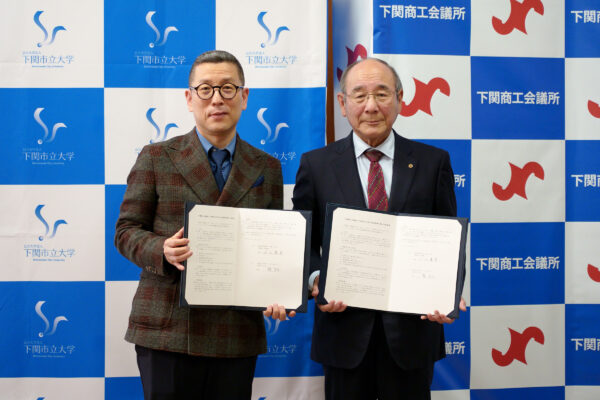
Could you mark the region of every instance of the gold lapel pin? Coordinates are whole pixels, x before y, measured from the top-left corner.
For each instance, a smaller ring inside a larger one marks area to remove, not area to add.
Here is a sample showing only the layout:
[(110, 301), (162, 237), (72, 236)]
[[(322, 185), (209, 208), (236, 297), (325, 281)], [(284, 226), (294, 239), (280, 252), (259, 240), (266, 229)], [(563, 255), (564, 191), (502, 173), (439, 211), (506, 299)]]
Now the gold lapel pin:
[(415, 166), (411, 163), (409, 164), (408, 165), (409, 168), (413, 168)]

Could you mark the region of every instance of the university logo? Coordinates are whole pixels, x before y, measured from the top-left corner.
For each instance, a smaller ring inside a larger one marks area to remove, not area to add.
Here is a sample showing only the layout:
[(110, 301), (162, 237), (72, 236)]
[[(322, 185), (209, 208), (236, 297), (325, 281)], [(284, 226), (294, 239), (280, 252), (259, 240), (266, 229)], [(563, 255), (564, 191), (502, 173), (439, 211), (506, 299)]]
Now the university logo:
[[(347, 62), (346, 67), (357, 61), (359, 57), (362, 59), (366, 59), (368, 56), (366, 48), (362, 44), (357, 44), (353, 50), (347, 47), (346, 46), (347, 56)], [(337, 68), (337, 76), (339, 82), (343, 73), (343, 69)]]
[(267, 40), (259, 45), (263, 48), (277, 44), (279, 37), (283, 31), (289, 31), (289, 28), (286, 26), (279, 26), (276, 30), (274, 38), (272, 32), (269, 28), (264, 21), (264, 16), (268, 13), (265, 11), (263, 11), (258, 14), (257, 20), (260, 26), (266, 31), (267, 35)]
[(589, 100), (588, 103), (588, 109), (590, 113), (593, 117), (598, 118), (600, 119), (600, 106), (598, 103), (594, 102), (591, 100)]
[[(279, 328), (282, 321), (278, 319), (278, 320), (273, 321), (271, 318), (263, 317), (265, 321), (266, 325), (266, 332), (268, 336), (274, 335), (277, 333)], [(286, 321), (290, 319), (286, 315)]]
[(44, 314), (41, 309), (45, 301), (38, 301), (35, 306), (35, 311), (38, 316), (42, 319), (45, 324), (45, 329), (43, 332), (39, 332), (38, 335), (41, 338), (45, 336), (51, 336), (56, 332), (58, 324), (63, 321), (69, 321), (65, 316), (58, 316), (53, 320), (52, 330), (50, 330), (50, 324), (48, 318)]
[(492, 26), (496, 32), (502, 35), (506, 35), (510, 33), (515, 29), (527, 34), (525, 23), (528, 14), (532, 9), (540, 15), (544, 15), (544, 6), (541, 0), (523, 0), (521, 3), (516, 0), (510, 0), (510, 5), (511, 9), (510, 14), (506, 22), (502, 22), (498, 17), (492, 17)]
[(41, 221), (45, 228), (45, 232), (43, 236), (38, 237), (39, 241), (43, 241), (45, 239), (52, 239), (56, 234), (58, 227), (63, 224), (67, 224), (66, 220), (60, 219), (55, 221), (53, 227), (52, 232), (49, 236), (50, 230), (49, 225), (41, 214), (42, 208), (46, 205), (41, 204), (36, 207), (35, 212), (36, 217)]
[(63, 26), (56, 26), (52, 29), (52, 33), (49, 39), (49, 32), (39, 19), (43, 11), (37, 11), (34, 15), (33, 19), (36, 25), (40, 28), (44, 35), (44, 39), (40, 42), (37, 43), (37, 47), (43, 47), (41, 46), (51, 45), (54, 41), (58, 32), (61, 31), (66, 31), (66, 28)]
[(63, 123), (60, 122), (53, 125), (51, 135), (48, 128), (42, 119), (40, 115), (44, 108), (37, 108), (34, 112), (34, 118), (37, 123), (41, 126), (44, 131), (44, 136), (36, 142), (40, 145), (44, 143), (50, 143), (55, 139), (58, 128), (66, 128), (67, 126)]
[(544, 170), (540, 164), (532, 161), (527, 163), (522, 169), (509, 162), (511, 173), (510, 183), (504, 189), (498, 184), (494, 182), (492, 188), (494, 196), (499, 200), (506, 201), (513, 197), (513, 195), (517, 195), (527, 200), (526, 189), (525, 190), (526, 184), (529, 178), (532, 174), (541, 180), (544, 180)]
[(157, 109), (152, 107), (147, 110), (146, 117), (150, 124), (154, 127), (155, 135), (151, 138), (150, 143), (155, 143), (160, 142), (165, 140), (167, 136), (170, 129), (173, 128), (178, 128), (178, 125), (174, 123), (167, 124), (162, 132), (161, 131), (157, 124), (154, 120), (152, 114)]
[(263, 115), (269, 108), (260, 108), (257, 114), (257, 118), (262, 125), (266, 128), (267, 132), (266, 140), (265, 138), (260, 141), (263, 146), (267, 143), (272, 143), (276, 141), (278, 137), (279, 133), (282, 128), (289, 128), (288, 124), (284, 122), (277, 124), (275, 128), (274, 134), (271, 127), (265, 120)]
[(174, 26), (170, 26), (166, 28), (163, 32), (162, 37), (162, 42), (161, 39), (161, 33), (155, 25), (152, 20), (152, 18), (156, 11), (149, 11), (146, 15), (146, 22), (150, 28), (154, 31), (156, 36), (155, 41), (148, 45), (150, 48), (154, 48), (156, 46), (163, 46), (166, 42), (168, 38), (169, 33), (174, 32), (172, 31), (178, 32), (178, 29)]
[(434, 94), (438, 90), (443, 94), (450, 97), (450, 87), (448, 83), (445, 79), (438, 77), (432, 79), (426, 84), (415, 78), (413, 78), (415, 85), (415, 93), (412, 102), (407, 105), (403, 100), (400, 115), (407, 117), (413, 116), (420, 110), (431, 116), (432, 116), (431, 107), (431, 101)]
[(529, 342), (532, 339), (543, 345), (545, 340), (542, 330), (536, 327), (528, 327), (521, 333), (515, 331), (508, 327), (510, 333), (511, 341), (509, 348), (504, 355), (497, 349), (493, 348), (491, 353), (493, 361), (499, 366), (504, 367), (510, 365), (515, 359), (525, 364), (527, 364), (525, 357), (525, 351)]
[(591, 264), (588, 264), (588, 266), (587, 271), (590, 278), (594, 281), (600, 283), (600, 269)]

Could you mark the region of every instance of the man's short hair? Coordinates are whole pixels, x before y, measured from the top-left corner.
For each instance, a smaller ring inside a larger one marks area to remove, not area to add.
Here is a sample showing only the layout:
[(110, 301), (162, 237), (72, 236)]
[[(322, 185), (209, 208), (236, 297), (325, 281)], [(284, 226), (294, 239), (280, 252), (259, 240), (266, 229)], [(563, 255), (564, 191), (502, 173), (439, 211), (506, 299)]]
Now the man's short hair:
[(346, 94), (346, 79), (349, 72), (353, 67), (367, 60), (373, 60), (378, 62), (384, 65), (392, 72), (394, 79), (395, 83), (395, 87), (396, 93), (402, 90), (402, 84), (399, 76), (395, 69), (389, 64), (385, 61), (377, 58), (369, 57), (364, 59), (358, 60), (348, 66), (344, 71), (340, 79), (340, 88), (342, 93)]
[(233, 64), (236, 68), (238, 72), (239, 77), (241, 81), (241, 86), (245, 86), (245, 79), (243, 70), (241, 65), (237, 58), (229, 52), (221, 50), (212, 50), (203, 53), (197, 57), (191, 67), (189, 74), (188, 80), (188, 84), (191, 85), (192, 76), (195, 69), (198, 65), (205, 63), (229, 63)]

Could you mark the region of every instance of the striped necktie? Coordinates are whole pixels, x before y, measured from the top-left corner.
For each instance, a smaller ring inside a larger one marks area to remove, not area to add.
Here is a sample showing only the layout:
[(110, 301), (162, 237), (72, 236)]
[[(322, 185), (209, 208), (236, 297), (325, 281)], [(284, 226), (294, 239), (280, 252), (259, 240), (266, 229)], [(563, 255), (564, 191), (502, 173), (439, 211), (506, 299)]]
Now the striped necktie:
[(388, 207), (388, 199), (385, 188), (383, 172), (379, 161), (383, 155), (379, 150), (371, 149), (364, 152), (365, 156), (370, 160), (370, 166), (368, 176), (367, 196), (368, 200), (368, 208), (374, 210), (387, 211)]

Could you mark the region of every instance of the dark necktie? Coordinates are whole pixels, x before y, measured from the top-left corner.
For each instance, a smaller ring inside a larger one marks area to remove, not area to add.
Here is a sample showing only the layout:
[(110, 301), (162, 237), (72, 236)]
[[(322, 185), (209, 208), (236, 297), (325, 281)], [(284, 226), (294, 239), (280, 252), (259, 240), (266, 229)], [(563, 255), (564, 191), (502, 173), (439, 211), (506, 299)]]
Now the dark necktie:
[(382, 169), (379, 163), (379, 161), (383, 155), (380, 151), (371, 149), (364, 152), (365, 156), (370, 160), (370, 166), (368, 176), (368, 185), (367, 190), (368, 204), (368, 208), (376, 210), (387, 211), (388, 207), (388, 198), (385, 189), (384, 178)]
[(225, 184), (225, 180), (223, 172), (223, 163), (229, 159), (229, 151), (226, 149), (221, 150), (214, 147), (212, 147), (209, 152), (209, 155), (215, 164), (215, 166), (213, 169), (213, 174), (219, 190), (221, 192)]

